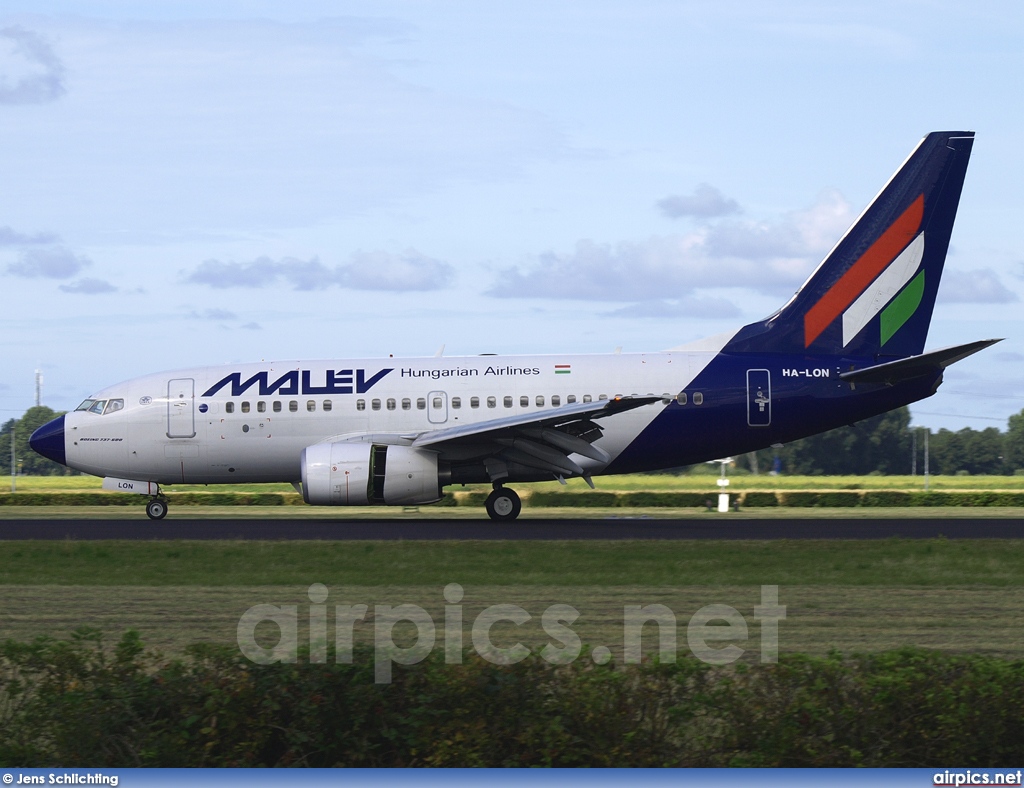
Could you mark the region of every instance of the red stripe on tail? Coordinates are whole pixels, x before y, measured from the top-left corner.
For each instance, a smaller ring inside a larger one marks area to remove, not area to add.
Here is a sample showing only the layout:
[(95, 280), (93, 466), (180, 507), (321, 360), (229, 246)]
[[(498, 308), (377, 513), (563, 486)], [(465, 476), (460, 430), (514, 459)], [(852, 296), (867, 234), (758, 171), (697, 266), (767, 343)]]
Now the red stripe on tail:
[(915, 237), (923, 220), (924, 198), (922, 194), (904, 212), (866, 251), (805, 315), (805, 348), (809, 346), (867, 287), (884, 269)]

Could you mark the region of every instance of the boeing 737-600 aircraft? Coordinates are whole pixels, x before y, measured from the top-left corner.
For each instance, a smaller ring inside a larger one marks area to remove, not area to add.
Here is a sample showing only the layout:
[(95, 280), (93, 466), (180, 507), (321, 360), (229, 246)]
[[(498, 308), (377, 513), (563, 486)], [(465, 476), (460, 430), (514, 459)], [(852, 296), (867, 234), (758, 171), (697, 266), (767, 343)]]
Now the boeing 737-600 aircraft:
[(73, 469), (104, 477), (104, 488), (148, 495), (147, 515), (158, 520), (168, 512), (161, 485), (272, 482), (300, 483), (305, 502), (315, 505), (419, 505), (439, 501), (448, 485), (492, 483), (485, 510), (492, 519), (511, 520), (520, 515), (520, 498), (506, 484), (583, 477), (646, 471), (687, 465), (783, 443), (863, 419), (931, 396), (940, 385), (945, 367), (999, 340), (987, 340), (929, 352), (923, 350), (974, 138), (973, 132), (934, 132), (927, 136), (794, 296), (774, 315), (731, 332), (669, 350), (636, 354), (446, 357), (288, 361), (187, 369), (147, 375), (97, 391), (74, 410), (40, 427), (30, 438), (33, 450)]

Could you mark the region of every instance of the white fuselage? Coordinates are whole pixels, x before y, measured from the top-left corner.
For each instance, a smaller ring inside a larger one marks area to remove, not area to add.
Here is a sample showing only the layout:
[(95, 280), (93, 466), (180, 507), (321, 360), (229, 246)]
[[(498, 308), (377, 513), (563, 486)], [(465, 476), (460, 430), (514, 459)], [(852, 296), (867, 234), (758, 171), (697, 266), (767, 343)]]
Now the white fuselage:
[[(81, 410), (66, 414), (67, 465), (94, 475), (165, 483), (296, 482), (300, 477), (301, 450), (313, 444), (342, 440), (394, 443), (410, 440), (426, 432), (555, 409), (570, 404), (631, 395), (663, 396), (667, 402), (685, 389), (716, 355), (717, 347), (700, 350), (635, 354), (543, 356), (496, 356), (272, 362), (197, 368), (147, 375), (105, 389), (89, 397), (95, 402), (123, 400), (123, 408), (103, 413)], [(613, 460), (665, 407), (656, 403), (602, 420), (604, 435), (597, 443)], [(588, 473), (599, 474), (608, 463), (575, 457)]]

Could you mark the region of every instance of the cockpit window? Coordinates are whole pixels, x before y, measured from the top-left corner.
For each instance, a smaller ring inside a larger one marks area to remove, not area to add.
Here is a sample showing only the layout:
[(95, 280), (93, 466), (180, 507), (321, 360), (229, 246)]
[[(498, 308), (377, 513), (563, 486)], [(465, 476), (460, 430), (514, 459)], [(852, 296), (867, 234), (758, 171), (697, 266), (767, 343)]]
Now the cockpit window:
[(88, 409), (88, 411), (93, 413), (102, 414), (106, 405), (107, 401), (105, 400), (96, 400)]
[(85, 399), (76, 409), (76, 411), (88, 411), (94, 404), (96, 400), (90, 399)]
[(108, 400), (104, 413), (105, 414), (109, 414), (124, 409), (124, 400), (119, 398)]

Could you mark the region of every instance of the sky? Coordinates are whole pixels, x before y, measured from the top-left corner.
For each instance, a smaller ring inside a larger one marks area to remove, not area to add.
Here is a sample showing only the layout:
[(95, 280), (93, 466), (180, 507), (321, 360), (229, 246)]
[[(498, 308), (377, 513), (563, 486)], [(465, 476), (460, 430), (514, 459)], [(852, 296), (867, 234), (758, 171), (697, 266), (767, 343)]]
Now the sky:
[(456, 1), (190, 2), (3, 0), (0, 17), (0, 418), (16, 417), (34, 403), (34, 370), (43, 372), (43, 404), (70, 409), (96, 389), (157, 370), (265, 359), (448, 355), (662, 350), (763, 318), (784, 303), (929, 130), (976, 130), (977, 136), (928, 341), (931, 349), (996, 336), (1006, 341), (951, 368), (938, 395), (911, 407), (914, 425), (949, 429), (999, 427), (1024, 407), (1024, 249), (1018, 228), (1023, 211), (1024, 7), (1014, 2), (720, 0), (494, 4)]

